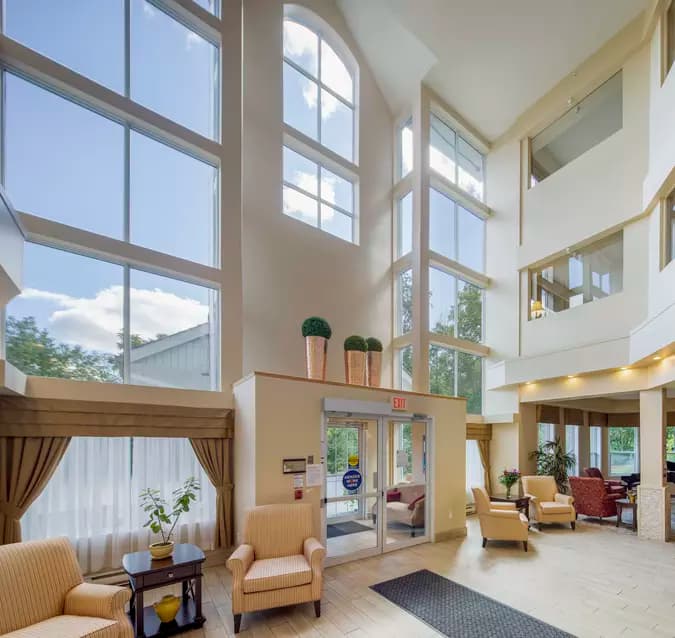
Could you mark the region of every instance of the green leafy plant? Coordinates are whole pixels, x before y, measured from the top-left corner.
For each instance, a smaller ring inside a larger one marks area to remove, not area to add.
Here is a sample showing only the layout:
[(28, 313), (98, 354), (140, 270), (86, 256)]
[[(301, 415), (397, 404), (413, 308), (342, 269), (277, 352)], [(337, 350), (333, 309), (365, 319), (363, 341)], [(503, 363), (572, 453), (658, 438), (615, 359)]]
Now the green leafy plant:
[(537, 474), (540, 475), (553, 476), (555, 480), (560, 493), (566, 494), (568, 490), (568, 477), (569, 471), (576, 465), (576, 458), (574, 454), (567, 453), (563, 447), (558, 436), (554, 441), (545, 442), (539, 445), (538, 449), (530, 453), (529, 458), (536, 460)]
[(372, 337), (367, 337), (366, 342), (368, 351), (381, 352), (383, 351), (383, 346), (380, 340), (376, 338)]
[(324, 318), (314, 316), (305, 319), (302, 325), (302, 337), (315, 336), (323, 337), (327, 339), (330, 339), (332, 335), (332, 331), (329, 324)]
[(172, 492), (173, 503), (170, 507), (168, 503), (161, 495), (160, 490), (147, 488), (140, 493), (140, 500), (141, 506), (148, 516), (148, 520), (142, 527), (149, 527), (153, 533), (161, 535), (163, 544), (168, 543), (182, 514), (189, 511), (191, 502), (196, 501), (196, 494), (200, 489), (200, 484), (193, 476), (185, 481), (183, 485)]
[(368, 348), (368, 345), (363, 337), (356, 335), (352, 335), (347, 338), (344, 342), (344, 351), (356, 351), (367, 352)]

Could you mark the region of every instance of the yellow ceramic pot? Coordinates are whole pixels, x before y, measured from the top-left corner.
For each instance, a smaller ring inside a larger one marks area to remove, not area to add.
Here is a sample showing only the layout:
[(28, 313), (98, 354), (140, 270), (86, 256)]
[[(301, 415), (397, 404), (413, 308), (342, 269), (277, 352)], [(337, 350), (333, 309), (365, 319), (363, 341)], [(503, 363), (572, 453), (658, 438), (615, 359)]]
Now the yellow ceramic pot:
[(174, 595), (165, 595), (159, 602), (155, 602), (153, 606), (157, 615), (160, 619), (162, 623), (168, 623), (174, 620), (181, 605), (181, 599)]
[(166, 543), (160, 542), (151, 544), (149, 547), (149, 550), (153, 559), (163, 559), (169, 557), (173, 553), (174, 545), (174, 541), (169, 541)]

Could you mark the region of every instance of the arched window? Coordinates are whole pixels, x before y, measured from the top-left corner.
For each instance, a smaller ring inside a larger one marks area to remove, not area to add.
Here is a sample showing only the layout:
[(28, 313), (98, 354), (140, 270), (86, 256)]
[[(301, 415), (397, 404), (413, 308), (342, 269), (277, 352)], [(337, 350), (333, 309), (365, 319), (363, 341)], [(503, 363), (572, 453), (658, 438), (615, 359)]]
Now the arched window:
[(357, 214), (355, 196), (358, 177), (357, 122), (358, 68), (353, 56), (332, 29), (314, 14), (297, 5), (286, 5), (283, 27), (283, 114), (285, 127), (283, 160), (284, 164), (284, 213), (348, 241), (357, 242)]

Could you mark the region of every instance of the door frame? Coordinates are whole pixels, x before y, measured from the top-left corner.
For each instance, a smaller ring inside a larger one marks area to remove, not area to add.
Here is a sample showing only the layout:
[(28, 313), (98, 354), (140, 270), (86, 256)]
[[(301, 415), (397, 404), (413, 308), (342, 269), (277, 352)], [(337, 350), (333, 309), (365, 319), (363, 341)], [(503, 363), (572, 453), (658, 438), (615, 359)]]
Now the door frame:
[[(390, 411), (386, 412), (379, 410), (372, 412), (350, 412), (325, 409), (329, 406), (324, 405), (321, 418), (321, 463), (323, 467), (320, 504), (321, 512), (321, 543), (328, 549), (327, 538), (326, 479), (327, 473), (327, 429), (331, 420), (373, 421), (377, 423), (377, 486), (375, 491), (363, 492), (364, 503), (367, 498), (366, 494), (376, 495), (377, 499), (376, 543), (373, 547), (339, 556), (325, 558), (326, 567), (361, 559), (432, 541), (434, 536), (431, 532), (434, 524), (433, 489), (434, 467), (433, 461), (434, 417), (427, 415), (417, 415)], [(425, 499), (432, 507), (425, 507), (425, 533), (420, 536), (387, 544), (385, 536), (386, 532), (386, 508), (385, 504), (387, 484), (386, 469), (386, 438), (388, 427), (390, 421), (403, 422), (425, 422), (427, 441), (427, 466)], [(360, 402), (363, 407), (365, 402)]]

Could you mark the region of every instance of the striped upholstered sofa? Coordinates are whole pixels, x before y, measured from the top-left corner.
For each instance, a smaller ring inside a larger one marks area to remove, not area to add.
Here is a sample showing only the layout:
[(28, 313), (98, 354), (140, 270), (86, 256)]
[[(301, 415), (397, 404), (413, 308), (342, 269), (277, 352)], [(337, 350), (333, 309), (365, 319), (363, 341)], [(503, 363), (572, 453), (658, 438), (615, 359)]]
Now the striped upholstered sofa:
[(133, 638), (133, 629), (124, 611), (124, 606), (131, 596), (128, 589), (113, 586), (84, 583), (74, 551), (67, 538), (11, 544), (0, 546), (0, 635), (4, 638)]
[(324, 548), (313, 535), (312, 506), (304, 503), (300, 504), (266, 505), (255, 507), (247, 513), (243, 533), (243, 542), (228, 559), (227, 566), (232, 573), (232, 608), (235, 634), (239, 632), (242, 613), (302, 603), (314, 602), (316, 616), (320, 617), (320, 601), (322, 593)]

